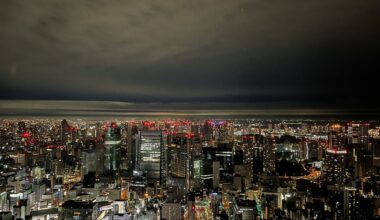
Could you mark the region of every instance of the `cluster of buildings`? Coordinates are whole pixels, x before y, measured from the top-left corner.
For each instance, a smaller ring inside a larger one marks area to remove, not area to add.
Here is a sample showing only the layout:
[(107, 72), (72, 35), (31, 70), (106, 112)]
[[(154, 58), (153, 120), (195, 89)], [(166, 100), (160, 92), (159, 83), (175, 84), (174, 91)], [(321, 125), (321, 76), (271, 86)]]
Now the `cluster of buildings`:
[(266, 219), (377, 219), (380, 215), (380, 148), (379, 125), (377, 121), (366, 122), (298, 120), (162, 120), (145, 121), (123, 120), (106, 121), (94, 120), (55, 120), (51, 119), (17, 120), (3, 119), (0, 123), (0, 219), (164, 219), (168, 220), (223, 219), (241, 220)]

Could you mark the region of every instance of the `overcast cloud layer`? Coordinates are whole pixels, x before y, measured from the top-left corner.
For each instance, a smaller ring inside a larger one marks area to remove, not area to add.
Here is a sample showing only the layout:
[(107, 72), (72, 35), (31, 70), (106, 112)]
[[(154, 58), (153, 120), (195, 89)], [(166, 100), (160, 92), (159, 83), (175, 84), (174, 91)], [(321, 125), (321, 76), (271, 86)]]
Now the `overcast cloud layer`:
[(38, 0), (29, 1), (3, 0), (0, 4), (0, 99), (98, 100), (124, 101), (137, 103), (152, 102), (247, 103), (247, 105), (312, 107), (316, 108), (335, 107), (351, 109), (376, 107), (378, 100), (378, 83), (375, 79), (379, 73), (380, 43), (380, 1), (334, 0), (303, 1), (247, 0), (170, 1), (166, 0), (143, 1), (72, 1)]

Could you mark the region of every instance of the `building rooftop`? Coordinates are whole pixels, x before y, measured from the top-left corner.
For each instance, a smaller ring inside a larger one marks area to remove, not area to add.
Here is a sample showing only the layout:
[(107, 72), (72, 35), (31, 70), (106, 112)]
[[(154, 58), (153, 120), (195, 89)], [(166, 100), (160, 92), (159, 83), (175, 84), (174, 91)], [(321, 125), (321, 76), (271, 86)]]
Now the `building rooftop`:
[(79, 201), (73, 200), (69, 200), (64, 203), (63, 203), (62, 207), (64, 208), (75, 209), (92, 209), (98, 203), (95, 203), (87, 201)]

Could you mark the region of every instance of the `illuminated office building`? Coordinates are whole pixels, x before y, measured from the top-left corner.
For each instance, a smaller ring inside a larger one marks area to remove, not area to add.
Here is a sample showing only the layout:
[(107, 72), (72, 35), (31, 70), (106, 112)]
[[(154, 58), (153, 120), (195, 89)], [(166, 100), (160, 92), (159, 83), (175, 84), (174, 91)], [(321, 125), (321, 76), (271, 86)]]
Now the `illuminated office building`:
[(345, 184), (347, 180), (346, 166), (347, 158), (347, 151), (345, 145), (345, 138), (341, 130), (341, 126), (337, 125), (330, 126), (330, 131), (328, 137), (328, 146), (327, 146), (325, 159), (323, 167), (323, 173), (328, 182), (332, 184)]
[(193, 158), (191, 165), (190, 172), (190, 187), (193, 189), (201, 189), (203, 184), (202, 182), (203, 164), (202, 157), (195, 157), (197, 158)]
[(233, 140), (233, 124), (226, 121), (216, 121), (214, 122), (215, 136), (215, 140), (219, 142), (232, 142)]
[(233, 209), (232, 211), (233, 215), (232, 219), (235, 220), (247, 220), (256, 219), (258, 215), (257, 212), (256, 203), (254, 200), (250, 200), (234, 199), (233, 204)]
[(132, 123), (128, 123), (127, 128), (126, 136), (127, 140), (127, 151), (128, 165), (128, 169), (131, 173), (135, 168), (136, 150), (136, 137), (138, 133), (138, 128), (136, 124), (131, 122)]
[(190, 149), (191, 145), (191, 139), (188, 134), (182, 133), (183, 134), (178, 134), (175, 136), (173, 138), (171, 146), (172, 151), (171, 158), (171, 172), (173, 176), (185, 178), (188, 176), (189, 172)]
[(66, 120), (63, 120), (61, 121), (60, 136), (62, 143), (65, 143), (71, 139), (70, 134), (70, 126)]
[(369, 140), (369, 133), (368, 135), (369, 128), (369, 124), (365, 123), (349, 123), (348, 126), (347, 130), (348, 136), (348, 142), (351, 144), (362, 144), (366, 146), (368, 146)]
[(211, 120), (210, 122), (209, 120), (205, 122), (202, 128), (202, 131), (204, 140), (209, 141), (213, 140), (214, 138), (213, 124)]
[(161, 208), (161, 219), (172, 220), (180, 220), (182, 219), (181, 212), (181, 207), (179, 203), (164, 203)]
[(198, 169), (197, 173), (198, 172), (202, 172), (200, 180), (203, 187), (208, 188), (218, 188), (220, 183), (220, 162), (215, 160), (209, 159), (204, 159), (201, 163), (199, 162), (195, 165)]
[(82, 169), (81, 175), (83, 180), (84, 176), (90, 172), (95, 172), (97, 171), (96, 167), (97, 169), (98, 160), (96, 152), (94, 149), (87, 149), (82, 151), (81, 161)]
[(344, 188), (344, 212), (344, 218), (349, 220), (354, 219), (358, 219), (359, 213), (359, 208), (360, 210), (359, 203), (359, 194), (356, 188), (351, 187), (348, 187)]
[(104, 171), (102, 171), (106, 174), (109, 174), (114, 177), (118, 177), (119, 173), (121, 158), (120, 152), (121, 144), (121, 132), (120, 130), (115, 123), (111, 123), (111, 125), (106, 127), (107, 131), (105, 134), (105, 139), (104, 144), (105, 148), (104, 157)]
[[(218, 163), (219, 168), (218, 169), (220, 174), (219, 176), (221, 181), (230, 182), (234, 181), (233, 180), (233, 171), (234, 173), (233, 164), (233, 158), (232, 145), (228, 144), (219, 144), (217, 148), (203, 148), (204, 159), (209, 160), (217, 161)], [(215, 171), (215, 166), (213, 165)], [(205, 170), (205, 166), (204, 164), (204, 168)]]
[(345, 183), (347, 179), (346, 170), (346, 159), (347, 151), (345, 150), (335, 150), (327, 149), (324, 163), (323, 168), (324, 175), (328, 182), (334, 184), (343, 184)]
[(267, 137), (265, 141), (265, 145), (263, 151), (263, 172), (268, 174), (273, 173), (275, 172), (276, 166), (276, 158), (275, 154), (276, 148), (275, 141), (271, 137)]
[(166, 167), (166, 149), (164, 145), (163, 139), (163, 135), (162, 131), (146, 130), (139, 132), (139, 136), (136, 156), (137, 156), (136, 162), (136, 166), (137, 170), (142, 171), (146, 174), (147, 179), (148, 183), (156, 183), (157, 181), (162, 185), (166, 183), (167, 168)]

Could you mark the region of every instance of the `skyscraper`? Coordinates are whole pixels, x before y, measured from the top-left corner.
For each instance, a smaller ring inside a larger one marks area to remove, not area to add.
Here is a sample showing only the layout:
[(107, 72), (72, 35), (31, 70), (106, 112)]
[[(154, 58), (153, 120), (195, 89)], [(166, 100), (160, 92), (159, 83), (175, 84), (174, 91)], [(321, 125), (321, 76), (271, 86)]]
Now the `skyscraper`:
[(60, 133), (60, 138), (62, 142), (62, 143), (66, 143), (68, 140), (70, 128), (70, 126), (66, 120), (62, 120), (61, 122)]
[(82, 159), (81, 157), (82, 170), (81, 175), (83, 180), (84, 176), (90, 172), (96, 172), (97, 170), (97, 166), (98, 160), (96, 152), (94, 149), (87, 149), (82, 151)]
[(233, 124), (226, 121), (216, 121), (215, 123), (214, 121), (215, 136), (215, 140), (218, 142), (228, 143), (233, 141)]
[(273, 173), (274, 173), (276, 168), (276, 161), (275, 152), (276, 148), (274, 140), (270, 137), (267, 137), (266, 140), (263, 152), (263, 172), (268, 173), (266, 174)]
[(212, 121), (209, 120), (205, 122), (203, 126), (202, 133), (203, 133), (203, 137), (206, 141), (210, 141), (213, 140), (213, 125)]
[(189, 173), (189, 167), (191, 140), (188, 134), (182, 133), (174, 136), (173, 139), (171, 146), (173, 148), (173, 152), (171, 160), (171, 171), (172, 175), (179, 177), (186, 178)]
[(369, 132), (369, 124), (365, 123), (351, 123), (349, 124), (348, 125), (347, 131), (348, 135), (348, 142), (351, 144), (360, 144), (364, 145), (366, 149), (368, 149), (369, 137), (368, 130)]
[(117, 126), (116, 123), (111, 123), (111, 125), (106, 127), (107, 131), (105, 134), (105, 140), (104, 144), (105, 148), (104, 159), (104, 172), (105, 174), (109, 174), (113, 177), (115, 178), (119, 175), (120, 163), (120, 158), (121, 138), (121, 134), (120, 130)]
[(136, 138), (138, 131), (138, 129), (135, 123), (131, 122), (129, 122), (127, 126), (127, 132), (126, 136), (127, 140), (127, 151), (128, 165), (128, 169), (130, 172), (130, 173), (135, 169), (136, 149)]
[(166, 152), (165, 147), (163, 141), (163, 135), (162, 131), (145, 130), (139, 132), (139, 136), (137, 149), (136, 156), (137, 156), (136, 163), (136, 168), (141, 171), (145, 172), (147, 179), (148, 183), (155, 183), (159, 180), (160, 185), (164, 185), (166, 182)]
[(336, 184), (343, 184), (347, 181), (346, 170), (346, 159), (347, 151), (345, 150), (335, 150), (327, 149), (326, 154), (326, 155), (323, 167), (323, 172), (325, 177), (329, 183)]
[(330, 131), (328, 137), (328, 145), (326, 151), (326, 155), (323, 167), (323, 173), (328, 182), (334, 184), (344, 184), (347, 180), (346, 170), (347, 154), (347, 150), (345, 144), (345, 137), (343, 134), (341, 125), (334, 125), (330, 127)]
[(359, 194), (356, 188), (350, 187), (345, 187), (344, 190), (344, 214), (344, 218), (349, 220), (352, 219), (358, 219), (359, 213)]

